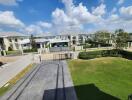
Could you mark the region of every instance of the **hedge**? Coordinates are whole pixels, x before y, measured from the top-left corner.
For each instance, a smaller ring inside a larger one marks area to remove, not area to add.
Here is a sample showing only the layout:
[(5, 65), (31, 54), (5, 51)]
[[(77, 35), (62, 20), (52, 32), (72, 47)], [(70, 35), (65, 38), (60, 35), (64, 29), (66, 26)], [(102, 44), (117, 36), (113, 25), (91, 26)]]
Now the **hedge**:
[(17, 50), (15, 51), (6, 51), (6, 54), (9, 55), (21, 55), (22, 54), (21, 51)]
[(118, 50), (114, 49), (112, 50), (104, 50), (98, 51), (84, 52), (80, 52), (78, 56), (79, 59), (92, 59), (102, 57), (121, 57), (129, 59), (132, 59), (132, 52), (122, 50)]
[(37, 52), (37, 49), (27, 49), (22, 51), (25, 53), (34, 52)]
[(4, 51), (1, 51), (1, 55), (4, 56)]
[(93, 51), (91, 52), (80, 52), (78, 57), (81, 59), (91, 59), (101, 57), (101, 51)]
[(121, 53), (120, 55), (120, 50), (112, 49), (114, 50), (102, 50), (102, 55), (100, 56), (105, 57), (122, 57)]
[(121, 52), (120, 50), (120, 54), (123, 56), (121, 57), (132, 60), (132, 52), (122, 50)]

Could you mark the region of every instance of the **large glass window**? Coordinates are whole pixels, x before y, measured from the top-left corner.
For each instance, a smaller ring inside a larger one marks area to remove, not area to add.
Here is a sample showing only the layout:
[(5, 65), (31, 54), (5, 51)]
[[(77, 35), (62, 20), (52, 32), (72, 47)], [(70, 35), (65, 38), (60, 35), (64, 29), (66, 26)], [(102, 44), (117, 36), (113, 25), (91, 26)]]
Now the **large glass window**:
[(9, 42), (12, 42), (12, 39), (9, 39)]
[(19, 41), (17, 40), (19, 39), (15, 38), (15, 42)]

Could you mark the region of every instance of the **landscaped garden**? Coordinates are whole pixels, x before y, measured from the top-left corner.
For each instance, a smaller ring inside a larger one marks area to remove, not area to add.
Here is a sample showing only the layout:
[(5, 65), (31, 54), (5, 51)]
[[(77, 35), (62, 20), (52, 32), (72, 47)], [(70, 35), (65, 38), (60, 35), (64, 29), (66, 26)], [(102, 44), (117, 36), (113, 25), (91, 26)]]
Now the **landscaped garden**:
[(68, 62), (70, 69), (75, 88), (77, 94), (78, 100), (121, 100), (127, 100), (128, 96), (128, 95), (132, 94), (132, 61), (124, 58), (116, 57), (104, 57), (100, 58), (97, 58), (89, 60), (80, 60), (82, 59), (74, 60), (69, 60)]

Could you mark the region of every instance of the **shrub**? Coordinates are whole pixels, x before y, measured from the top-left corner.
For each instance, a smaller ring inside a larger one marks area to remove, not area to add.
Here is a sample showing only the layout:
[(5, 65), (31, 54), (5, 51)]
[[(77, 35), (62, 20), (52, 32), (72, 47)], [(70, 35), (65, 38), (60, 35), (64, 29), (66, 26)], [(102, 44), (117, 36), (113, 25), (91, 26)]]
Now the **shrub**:
[(115, 50), (106, 50), (98, 51), (84, 52), (80, 52), (78, 58), (83, 59), (92, 59), (102, 57), (122, 57), (122, 53), (121, 55), (119, 50), (117, 50), (113, 49)]
[(93, 51), (91, 52), (80, 52), (78, 58), (83, 59), (91, 59), (101, 57), (101, 51)]
[(1, 55), (4, 56), (4, 51), (1, 51)]
[(121, 57), (122, 56), (119, 51), (119, 50), (114, 49), (112, 50), (103, 50), (102, 53), (102, 57)]
[(6, 54), (9, 55), (20, 55), (21, 53), (21, 51), (17, 50), (15, 51), (6, 51)]
[(88, 45), (83, 45), (83, 47), (84, 49), (89, 48), (92, 46), (90, 45), (86, 44)]
[(132, 52), (121, 50), (119, 51), (123, 58), (126, 58), (132, 60)]
[(108, 44), (102, 43), (99, 45), (102, 47), (108, 47), (112, 46), (112, 44)]
[(12, 47), (8, 47), (8, 51), (13, 51), (13, 48)]
[(22, 51), (25, 53), (33, 52), (37, 52), (37, 51), (36, 47), (35, 49), (28, 49)]

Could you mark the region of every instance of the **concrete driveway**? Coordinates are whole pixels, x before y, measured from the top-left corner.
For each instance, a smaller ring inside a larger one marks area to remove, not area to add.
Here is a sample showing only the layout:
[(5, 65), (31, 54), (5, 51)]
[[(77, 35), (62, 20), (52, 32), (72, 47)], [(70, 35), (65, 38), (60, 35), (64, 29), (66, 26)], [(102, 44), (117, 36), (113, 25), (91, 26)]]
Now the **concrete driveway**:
[(0, 68), (0, 87), (1, 87), (7, 83), (8, 81), (14, 77), (25, 68), (30, 64), (33, 62), (32, 59), (33, 58), (31, 54), (23, 56), (22, 57), (14, 62), (9, 63), (4, 65)]
[(72, 81), (66, 61), (43, 61), (43, 62), (36, 67), (35, 67), (23, 78), (9, 91), (2, 97), (1, 96), (0, 100), (77, 100), (76, 94), (74, 89)]

